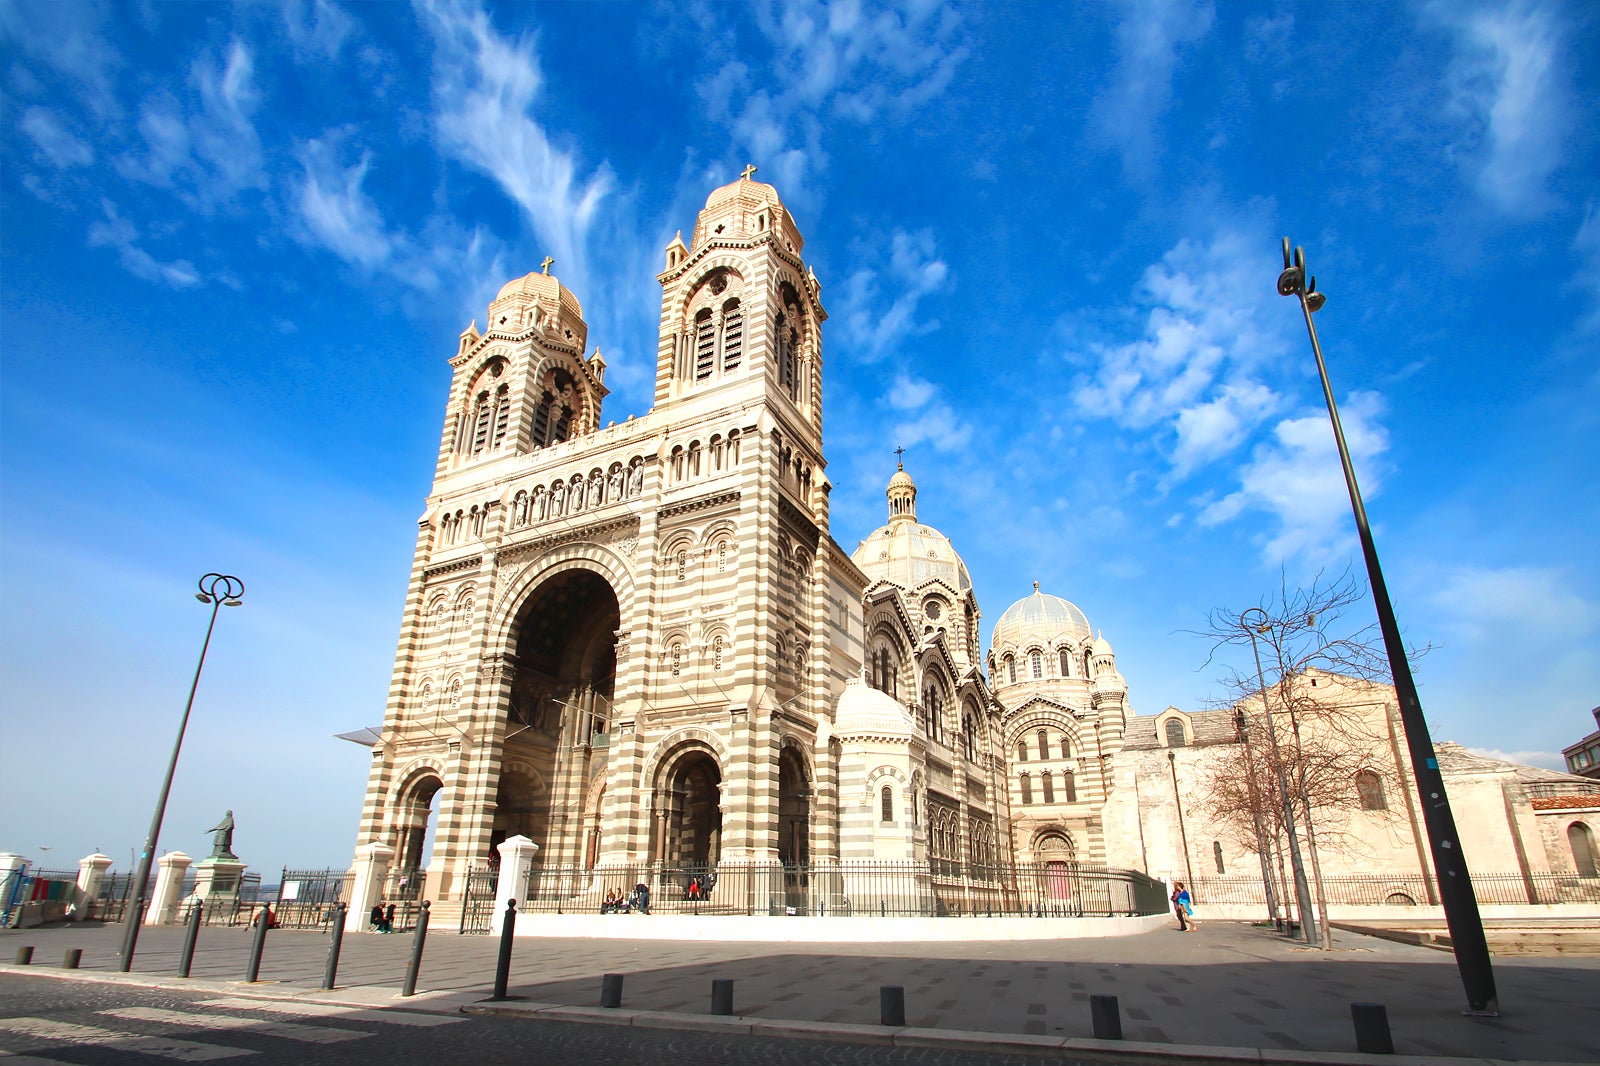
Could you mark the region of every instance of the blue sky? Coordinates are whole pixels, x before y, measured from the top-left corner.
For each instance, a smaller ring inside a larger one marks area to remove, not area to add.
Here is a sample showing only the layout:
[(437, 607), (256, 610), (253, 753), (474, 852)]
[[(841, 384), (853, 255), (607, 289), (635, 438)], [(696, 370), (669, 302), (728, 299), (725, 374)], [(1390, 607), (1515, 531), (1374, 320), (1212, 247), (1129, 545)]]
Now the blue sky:
[(123, 863), (142, 839), (207, 617), (190, 595), (198, 575), (219, 568), (247, 580), (246, 605), (221, 617), (161, 844), (204, 855), (206, 827), (234, 808), (239, 852), (260, 867), (349, 861), (368, 755), (328, 735), (380, 720), (421, 503), (429, 487), (455, 336), (505, 282), (553, 256), (609, 363), (606, 419), (644, 413), (651, 403), (662, 249), (716, 187), (753, 161), (795, 213), (823, 288), (825, 419), (834, 536), (849, 549), (881, 522), (897, 444), (920, 488), (919, 515), (951, 536), (971, 568), (987, 627), (1034, 582), (1077, 603), (1115, 647), (1137, 711), (1196, 707), (1221, 694), (1194, 629), (1213, 606), (1246, 607), (1287, 581), (1360, 561), (1298, 306), (1274, 294), (1282, 234), (1304, 244), (1329, 304), (1317, 319), (1402, 625), (1413, 641), (1439, 643), (1417, 674), (1436, 735), (1550, 765), (1600, 702), (1600, 447), (1600, 171), (1596, 13), (1586, 4), (865, 4), (77, 4), (0, 2), (0, 344), (0, 662), (4, 683), (0, 847), (68, 863), (98, 847)]

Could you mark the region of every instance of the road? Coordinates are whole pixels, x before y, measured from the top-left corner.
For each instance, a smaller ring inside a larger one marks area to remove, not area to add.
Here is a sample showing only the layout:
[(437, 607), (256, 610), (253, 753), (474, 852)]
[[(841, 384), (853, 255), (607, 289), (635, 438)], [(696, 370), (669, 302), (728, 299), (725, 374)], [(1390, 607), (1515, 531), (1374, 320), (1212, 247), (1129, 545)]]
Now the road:
[(8, 1066), (33, 1066), (40, 1063), (119, 1064), (134, 1062), (237, 1062), (241, 1066), (336, 1066), (381, 1063), (385, 1066), (439, 1066), (451, 1063), (560, 1063), (564, 1066), (681, 1063), (697, 1066), (825, 1063), (852, 1066), (1035, 1066), (1039, 1058), (908, 1048), (893, 1048), (524, 1019), (421, 1012), (399, 1008), (353, 1008), (324, 1003), (288, 1002), (6, 974), (0, 981), (0, 1060)]

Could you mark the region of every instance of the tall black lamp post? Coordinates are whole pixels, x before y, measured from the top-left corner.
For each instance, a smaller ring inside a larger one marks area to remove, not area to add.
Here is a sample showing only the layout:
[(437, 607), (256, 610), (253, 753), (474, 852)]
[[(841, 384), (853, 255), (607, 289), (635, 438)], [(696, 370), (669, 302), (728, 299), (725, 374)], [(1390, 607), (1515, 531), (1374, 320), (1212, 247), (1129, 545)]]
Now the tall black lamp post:
[(1325, 303), (1325, 296), (1317, 292), (1315, 278), (1307, 273), (1303, 248), (1292, 248), (1289, 237), (1282, 241), (1283, 267), (1276, 286), (1280, 295), (1298, 297), (1308, 331), (1345, 478), (1399, 705), (1399, 712), (1420, 797), (1442, 903), (1470, 1013), (1498, 1015), (1498, 997), (1481, 917), (1433, 746), (1379, 562), (1312, 317)]
[(131, 967), (144, 908), (147, 883), (178, 758), (218, 612), (221, 606), (241, 606), (244, 583), (235, 576), (208, 573), (199, 580), (196, 597), (200, 602), (211, 605), (213, 609), (185, 708), (134, 880), (132, 897), (129, 904), (119, 967), (120, 972), (128, 972)]
[(1235, 725), (1240, 742), (1245, 747), (1248, 778), (1247, 796), (1251, 808), (1253, 827), (1263, 879), (1265, 899), (1271, 921), (1275, 928), (1281, 931), (1286, 927), (1279, 915), (1262, 820), (1262, 813), (1252, 750), (1250, 746), (1249, 724), (1242, 706), (1235, 711)]

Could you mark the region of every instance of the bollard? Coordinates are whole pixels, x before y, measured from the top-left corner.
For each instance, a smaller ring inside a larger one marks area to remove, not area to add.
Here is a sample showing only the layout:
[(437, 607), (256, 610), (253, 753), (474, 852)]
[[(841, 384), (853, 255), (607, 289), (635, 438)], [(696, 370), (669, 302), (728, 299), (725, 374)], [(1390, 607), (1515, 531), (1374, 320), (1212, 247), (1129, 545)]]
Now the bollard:
[(189, 978), (196, 946), (199, 928), (202, 919), (203, 899), (196, 897), (188, 919), (178, 973), (179, 978)]
[(622, 999), (623, 975), (614, 973), (603, 974), (600, 1007), (605, 1008), (620, 1008)]
[(711, 1014), (727, 1016), (733, 1014), (733, 1005), (734, 983), (733, 979), (714, 979), (712, 983), (712, 1001)]
[(1350, 1007), (1355, 1030), (1358, 1052), (1369, 1054), (1394, 1054), (1394, 1048), (1385, 1005), (1377, 1003), (1352, 1003)]
[(73, 948), (66, 951), (61, 968), (66, 969), (78, 969), (82, 955), (82, 948)]
[(880, 1025), (902, 1027), (906, 1025), (904, 986), (880, 986)]
[(30, 945), (18, 947), (15, 960), (17, 965), (30, 965), (33, 957), (34, 947)]
[(336, 988), (336, 980), (344, 932), (347, 905), (343, 901), (334, 903), (333, 912), (330, 948), (326, 964), (322, 987), (325, 991)]
[(509, 973), (513, 947), (516, 913), (516, 899), (508, 899), (501, 934), (492, 1001), (503, 1001), (508, 999)]
[(1093, 1035), (1095, 1039), (1114, 1040), (1124, 1039), (1117, 996), (1093, 994), (1089, 997)]
[(408, 997), (415, 993), (430, 916), (431, 901), (423, 900), (421, 904), (422, 909), (418, 919), (411, 956), (400, 995)]
[(271, 927), (270, 907), (264, 904), (254, 919), (255, 933), (252, 942), (245, 975), (245, 983), (255, 983), (258, 978), (267, 933)]

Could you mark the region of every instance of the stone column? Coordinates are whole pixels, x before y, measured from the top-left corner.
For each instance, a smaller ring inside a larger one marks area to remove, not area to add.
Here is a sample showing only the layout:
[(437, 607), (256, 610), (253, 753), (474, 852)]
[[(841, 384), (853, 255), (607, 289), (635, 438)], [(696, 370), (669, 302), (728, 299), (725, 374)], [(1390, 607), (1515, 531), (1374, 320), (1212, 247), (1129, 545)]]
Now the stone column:
[(23, 871), (29, 862), (21, 855), (8, 852), (0, 852), (0, 897), (9, 900), (18, 888)]
[(530, 879), (531, 861), (540, 849), (530, 838), (520, 834), (503, 840), (496, 848), (501, 856), (495, 888), (495, 906), (492, 932), (497, 933), (501, 930), (507, 899), (515, 899), (520, 903), (525, 901)]
[(371, 908), (379, 901), (395, 851), (376, 840), (357, 848), (354, 866), (355, 875), (346, 916), (346, 931), (360, 932), (366, 928)]
[(170, 924), (175, 921), (185, 874), (192, 861), (187, 854), (176, 851), (157, 857), (158, 874), (148, 909), (143, 924), (150, 925)]
[(74, 911), (73, 920), (82, 921), (90, 917), (90, 909), (98, 899), (100, 891), (106, 872), (114, 861), (107, 855), (96, 853), (81, 859), (79, 864), (80, 870), (74, 895)]

